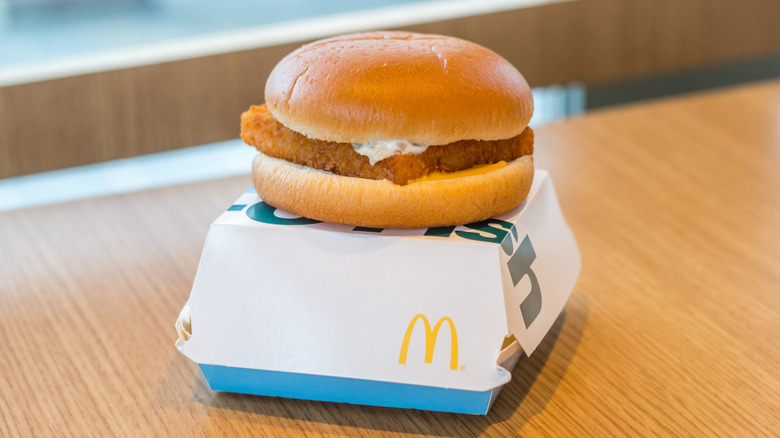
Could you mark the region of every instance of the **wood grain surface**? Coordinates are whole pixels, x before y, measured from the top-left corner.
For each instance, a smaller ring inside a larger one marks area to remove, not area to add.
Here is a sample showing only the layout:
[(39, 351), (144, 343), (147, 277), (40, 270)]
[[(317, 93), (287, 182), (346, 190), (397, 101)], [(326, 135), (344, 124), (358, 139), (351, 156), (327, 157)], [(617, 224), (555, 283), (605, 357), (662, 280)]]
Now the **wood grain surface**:
[(176, 351), (173, 323), (190, 290), (208, 226), (250, 184), (246, 176), (0, 214), (0, 436), (394, 436), (778, 436), (780, 424), (780, 206), (780, 81), (776, 81), (599, 112), (537, 129), (537, 165), (550, 171), (562, 208), (579, 241), (583, 259), (582, 275), (562, 315), (532, 358), (522, 358), (488, 416), (470, 416), (210, 392), (196, 365)]

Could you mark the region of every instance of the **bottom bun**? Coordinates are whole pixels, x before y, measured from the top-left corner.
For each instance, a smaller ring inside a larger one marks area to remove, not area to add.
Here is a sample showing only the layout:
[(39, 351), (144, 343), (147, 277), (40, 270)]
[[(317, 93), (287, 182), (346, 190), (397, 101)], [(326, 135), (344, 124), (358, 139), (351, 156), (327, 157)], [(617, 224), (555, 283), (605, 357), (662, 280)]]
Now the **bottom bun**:
[(515, 159), (504, 167), (484, 174), (398, 185), (386, 180), (375, 180), (342, 176), (296, 164), (259, 153), (253, 161), (253, 181), (258, 194), (267, 204), (301, 216), (328, 222), (378, 228), (420, 228), (457, 225), (480, 221), (505, 212), (520, 204), (529, 193), (534, 171), (532, 155)]

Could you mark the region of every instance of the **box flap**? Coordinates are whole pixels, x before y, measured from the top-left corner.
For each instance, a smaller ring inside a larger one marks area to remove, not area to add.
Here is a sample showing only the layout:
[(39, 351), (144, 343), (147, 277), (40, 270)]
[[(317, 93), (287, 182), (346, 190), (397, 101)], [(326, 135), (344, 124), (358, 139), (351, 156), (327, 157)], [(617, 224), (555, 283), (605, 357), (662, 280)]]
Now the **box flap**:
[(581, 259), (574, 235), (564, 220), (551, 179), (544, 173), (535, 181), (533, 201), (523, 208), (521, 220), (513, 221), (514, 226), (501, 245), (501, 265), (506, 304), (508, 328), (528, 355), (533, 352), (549, 330), (562, 310), (578, 278), (581, 268)]

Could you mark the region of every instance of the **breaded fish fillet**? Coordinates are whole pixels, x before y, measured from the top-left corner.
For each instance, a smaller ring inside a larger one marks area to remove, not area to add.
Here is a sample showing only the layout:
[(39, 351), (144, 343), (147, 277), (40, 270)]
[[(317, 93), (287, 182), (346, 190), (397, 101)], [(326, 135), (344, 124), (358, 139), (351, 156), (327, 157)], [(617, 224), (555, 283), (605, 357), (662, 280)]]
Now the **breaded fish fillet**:
[(468, 169), (477, 165), (495, 163), (501, 161), (509, 162), (519, 157), (533, 153), (534, 134), (531, 128), (527, 128), (519, 135), (509, 139), (490, 141), (464, 140), (446, 145), (432, 145), (420, 154), (396, 154), (371, 165), (368, 158), (356, 152), (351, 144), (330, 142), (312, 139), (287, 128), (273, 118), (265, 105), (252, 107), (242, 115), (241, 137), (248, 144), (254, 146), (265, 155), (283, 159), (298, 164), (345, 176), (372, 179), (386, 179), (403, 186), (411, 180), (436, 172), (450, 172)]

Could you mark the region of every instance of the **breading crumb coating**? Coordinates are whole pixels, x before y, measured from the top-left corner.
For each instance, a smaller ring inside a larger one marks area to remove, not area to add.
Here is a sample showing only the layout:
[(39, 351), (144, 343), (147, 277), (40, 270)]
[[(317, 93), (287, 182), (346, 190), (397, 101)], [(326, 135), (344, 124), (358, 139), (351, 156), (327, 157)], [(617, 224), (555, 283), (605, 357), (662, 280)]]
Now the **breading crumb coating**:
[(386, 179), (400, 185), (433, 172), (450, 172), (468, 169), (477, 165), (495, 163), (499, 161), (509, 162), (521, 156), (533, 154), (534, 133), (529, 126), (519, 135), (509, 139), (490, 141), (464, 140), (446, 145), (432, 145), (420, 154), (397, 154), (371, 165), (368, 158), (357, 153), (349, 143), (338, 143), (311, 139), (287, 128), (273, 118), (265, 105), (252, 107), (242, 115), (241, 137), (247, 144), (255, 147), (264, 154), (302, 165), (327, 171), (338, 175), (371, 179)]

